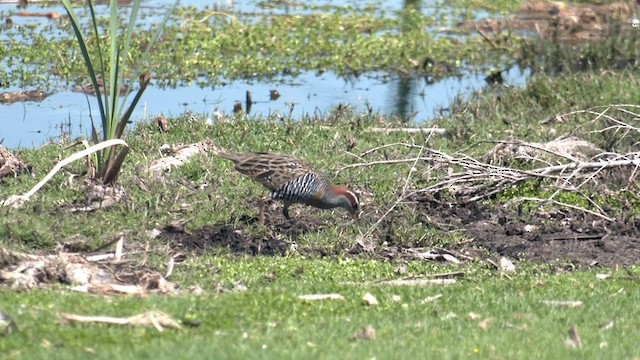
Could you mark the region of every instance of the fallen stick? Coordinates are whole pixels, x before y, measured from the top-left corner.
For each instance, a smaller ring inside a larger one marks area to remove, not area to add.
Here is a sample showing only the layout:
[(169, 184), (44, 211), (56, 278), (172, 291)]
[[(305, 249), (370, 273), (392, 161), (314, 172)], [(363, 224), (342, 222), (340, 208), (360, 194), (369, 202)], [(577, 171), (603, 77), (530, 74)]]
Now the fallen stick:
[(84, 316), (72, 314), (61, 314), (63, 320), (71, 322), (90, 323), (103, 323), (115, 325), (128, 325), (144, 327), (154, 326), (159, 332), (163, 331), (165, 327), (180, 329), (180, 325), (168, 315), (159, 311), (151, 311), (125, 318), (121, 318), (104, 316)]

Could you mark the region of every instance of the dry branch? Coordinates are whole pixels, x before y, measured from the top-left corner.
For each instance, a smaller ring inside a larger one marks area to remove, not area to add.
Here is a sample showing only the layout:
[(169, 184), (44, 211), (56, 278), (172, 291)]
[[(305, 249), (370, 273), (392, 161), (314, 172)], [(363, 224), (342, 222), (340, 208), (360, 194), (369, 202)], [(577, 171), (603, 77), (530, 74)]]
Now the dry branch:
[(165, 313), (158, 311), (150, 311), (126, 318), (122, 318), (102, 316), (84, 316), (72, 314), (61, 314), (62, 319), (68, 322), (93, 323), (104, 323), (114, 325), (127, 325), (143, 327), (149, 327), (153, 326), (158, 331), (163, 331), (165, 327), (179, 329), (181, 328), (178, 322)]
[[(532, 184), (551, 195), (546, 198), (522, 197), (509, 201), (507, 205), (528, 202), (544, 206), (567, 209), (598, 217), (608, 222), (616, 221), (615, 217), (607, 212), (597, 201), (602, 195), (626, 193), (637, 199), (640, 194), (637, 179), (640, 172), (640, 159), (639, 142), (640, 105), (629, 105), (619, 104), (562, 114), (547, 122), (566, 121), (571, 117), (581, 117), (579, 126), (568, 136), (545, 143), (533, 143), (514, 139), (503, 141), (484, 140), (473, 144), (468, 148), (454, 153), (449, 153), (428, 147), (427, 141), (423, 145), (401, 142), (381, 145), (354, 156), (358, 161), (337, 171), (372, 168), (380, 166), (399, 166), (405, 174), (397, 199), (380, 214), (374, 224), (359, 237), (374, 245), (371, 235), (399, 205), (422, 202), (426, 199), (444, 199), (451, 204), (466, 204), (483, 200), (527, 183)], [(494, 149), (482, 157), (474, 158), (464, 152), (492, 143)], [(626, 149), (626, 153), (603, 150), (587, 140), (595, 137), (600, 138), (606, 149)], [(561, 200), (561, 196), (568, 193), (588, 205), (582, 206)], [(427, 259), (443, 255), (426, 250), (411, 255)], [(591, 121), (584, 122), (584, 115), (594, 117)]]
[(54, 167), (42, 180), (26, 193), (21, 195), (14, 195), (4, 200), (0, 200), (0, 206), (11, 206), (14, 208), (18, 208), (28, 201), (33, 194), (34, 194), (42, 187), (58, 172), (64, 167), (75, 161), (83, 158), (100, 150), (113, 146), (120, 145), (128, 148), (127, 143), (120, 139), (111, 139), (94, 145), (86, 149), (71, 155), (57, 163)]

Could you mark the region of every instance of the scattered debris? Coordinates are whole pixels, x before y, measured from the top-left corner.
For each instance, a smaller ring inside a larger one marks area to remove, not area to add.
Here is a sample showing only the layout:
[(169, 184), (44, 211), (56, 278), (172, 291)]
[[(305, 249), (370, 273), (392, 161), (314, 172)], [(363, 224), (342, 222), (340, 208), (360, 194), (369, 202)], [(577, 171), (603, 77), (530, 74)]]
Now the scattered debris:
[(587, 141), (574, 137), (567, 137), (553, 140), (546, 143), (530, 143), (519, 140), (515, 140), (499, 142), (495, 146), (485, 157), (491, 164), (505, 164), (513, 161), (514, 159), (529, 162), (553, 161), (559, 159), (565, 159), (571, 161), (587, 161), (604, 151)]
[(0, 247), (0, 263), (5, 264), (0, 271), (0, 284), (5, 284), (14, 289), (21, 290), (28, 290), (42, 285), (55, 283), (78, 284), (85, 284), (91, 281), (102, 282), (112, 281), (111, 273), (86, 261), (83, 257), (77, 254), (61, 253), (49, 255), (35, 255), (13, 252)]
[(100, 209), (104, 209), (110, 207), (119, 202), (124, 198), (125, 194), (124, 188), (113, 185), (105, 185), (100, 181), (92, 180), (88, 180), (86, 188), (86, 201), (87, 205), (83, 206), (77, 206), (69, 207), (68, 210), (73, 213), (82, 212), (92, 212)]
[(205, 140), (198, 143), (183, 145), (172, 148), (169, 149), (170, 156), (165, 157), (155, 160), (150, 164), (148, 169), (155, 177), (159, 177), (166, 172), (170, 170), (174, 167), (178, 167), (183, 165), (189, 161), (193, 156), (200, 155), (204, 155), (208, 153), (216, 153), (223, 152), (223, 149), (209, 140)]
[(143, 287), (136, 285), (105, 284), (98, 284), (94, 285), (90, 284), (81, 285), (75, 286), (71, 288), (72, 291), (95, 294), (100, 295), (139, 295), (146, 294), (145, 290)]
[(462, 262), (453, 254), (452, 250), (440, 249), (409, 248), (411, 249), (402, 249), (406, 254), (418, 259), (436, 261), (442, 261), (454, 264), (459, 264)]
[(297, 297), (300, 299), (306, 301), (328, 300), (344, 300), (344, 298), (342, 295), (335, 293), (331, 293), (333, 294), (321, 294), (301, 295)]
[(560, 301), (550, 300), (541, 301), (547, 305), (560, 307), (575, 308), (581, 307), (584, 303), (581, 301)]
[(10, 176), (17, 176), (25, 172), (31, 172), (31, 167), (26, 164), (21, 160), (14, 154), (5, 149), (0, 145), (0, 180), (5, 177)]
[(468, 313), (469, 320), (479, 320), (482, 316), (480, 314), (472, 312)]
[(155, 327), (160, 333), (166, 328), (182, 329), (179, 323), (163, 312), (157, 311), (149, 311), (144, 313), (125, 318), (101, 316), (84, 316), (72, 314), (62, 314), (61, 316), (62, 320), (69, 322), (92, 323), (103, 323), (115, 325), (128, 325), (142, 327)]
[(158, 237), (158, 236), (162, 234), (162, 230), (155, 228), (147, 231), (147, 235), (150, 239), (154, 239)]
[(354, 340), (371, 340), (375, 339), (376, 335), (375, 330), (371, 325), (367, 325), (362, 329), (354, 334), (350, 339), (353, 341)]
[[(17, 290), (28, 290), (39, 287), (60, 283), (70, 285), (72, 291), (104, 295), (124, 294), (128, 295), (145, 296), (151, 293), (172, 295), (178, 293), (175, 285), (167, 280), (157, 272), (141, 270), (134, 273), (117, 272), (109, 268), (109, 264), (119, 264), (123, 260), (118, 260), (116, 255), (98, 257), (93, 256), (92, 261), (77, 253), (68, 253), (60, 251), (54, 254), (46, 255), (37, 255), (14, 252), (0, 247), (0, 263), (4, 264), (0, 272), (0, 285), (4, 285)], [(126, 254), (122, 252), (121, 237), (116, 242), (116, 251), (122, 259)]]
[(371, 237), (366, 237), (361, 235), (357, 235), (359, 236), (356, 236), (356, 242), (361, 246), (363, 251), (368, 252), (372, 252), (374, 251), (376, 247), (375, 242)]
[(377, 285), (400, 286), (438, 286), (451, 285), (456, 284), (456, 279), (412, 279), (404, 280), (401, 279), (397, 280), (387, 280), (371, 283)]
[(511, 273), (515, 272), (516, 268), (514, 264), (510, 260), (505, 257), (501, 257), (499, 263), (500, 267), (500, 271), (504, 273)]
[(459, 317), (454, 312), (450, 312), (446, 314), (442, 317), (442, 320), (447, 320), (456, 319)]
[(478, 326), (479, 326), (479, 328), (483, 330), (487, 330), (491, 325), (493, 321), (491, 318), (487, 318), (480, 322)]
[(362, 299), (366, 305), (373, 306), (377, 306), (378, 304), (376, 297), (369, 293), (366, 293), (363, 297)]
[(188, 292), (191, 294), (196, 295), (200, 295), (204, 294), (204, 291), (200, 285), (197, 284), (190, 287), (189, 286)]

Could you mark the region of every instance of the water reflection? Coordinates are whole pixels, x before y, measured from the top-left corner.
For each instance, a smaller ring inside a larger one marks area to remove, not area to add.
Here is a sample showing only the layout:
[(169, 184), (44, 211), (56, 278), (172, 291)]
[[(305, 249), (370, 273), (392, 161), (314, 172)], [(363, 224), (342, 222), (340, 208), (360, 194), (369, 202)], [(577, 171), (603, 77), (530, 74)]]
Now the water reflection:
[[(412, 101), (414, 97), (409, 95), (417, 93), (415, 91), (417, 84), (415, 78), (402, 77), (398, 79), (396, 92), (392, 98), (396, 99), (395, 104), (395, 114), (401, 118), (406, 119), (410, 119), (415, 115), (413, 112), (414, 107)], [(407, 17), (408, 12), (404, 11), (401, 17), (402, 21), (401, 26), (401, 31), (405, 32), (409, 30), (414, 30), (415, 24), (412, 24)], [(420, 0), (405, 0), (403, 8), (405, 10), (420, 10)]]

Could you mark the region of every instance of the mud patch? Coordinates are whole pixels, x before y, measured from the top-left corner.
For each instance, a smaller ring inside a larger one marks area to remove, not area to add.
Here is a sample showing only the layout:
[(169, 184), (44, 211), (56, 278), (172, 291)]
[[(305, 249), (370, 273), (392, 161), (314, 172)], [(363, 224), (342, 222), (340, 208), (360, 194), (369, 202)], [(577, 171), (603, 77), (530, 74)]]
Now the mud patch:
[(457, 230), (463, 230), (473, 241), (465, 246), (478, 250), (484, 250), (514, 259), (542, 263), (573, 264), (579, 266), (622, 266), (640, 264), (640, 220), (624, 220), (608, 223), (597, 217), (586, 214), (556, 211), (547, 213), (524, 214), (515, 209), (498, 206), (493, 208), (477, 203), (461, 205), (448, 205), (422, 199), (418, 205), (419, 211), (425, 215), (425, 221), (436, 224), (448, 224)]
[[(598, 217), (578, 212), (563, 211), (528, 213), (519, 209), (500, 206), (490, 207), (477, 202), (457, 205), (424, 197), (419, 199), (413, 199), (416, 203), (415, 209), (405, 208), (419, 214), (423, 223), (432, 225), (442, 233), (450, 231), (463, 231), (471, 241), (449, 248), (420, 248), (435, 255), (449, 254), (460, 260), (503, 256), (517, 260), (526, 260), (531, 262), (586, 267), (600, 266), (605, 267), (624, 266), (640, 264), (640, 220), (631, 218), (610, 223)], [(257, 216), (232, 219), (226, 224), (216, 224), (192, 231), (167, 226), (163, 232), (163, 237), (168, 238), (174, 248), (189, 252), (202, 253), (221, 248), (237, 254), (279, 256), (292, 250), (303, 255), (326, 256), (338, 255), (363, 256), (390, 261), (415, 261), (416, 256), (404, 256), (416, 246), (405, 239), (394, 238), (390, 227), (411, 226), (403, 223), (409, 217), (399, 213), (390, 216), (379, 224), (379, 230), (372, 240), (376, 243), (373, 251), (366, 251), (354, 240), (352, 247), (331, 249), (310, 246), (302, 247), (297, 245), (299, 238), (306, 234), (322, 231), (324, 227), (333, 226), (310, 216), (300, 216), (290, 221), (284, 219), (278, 207), (265, 208), (265, 224), (260, 226)]]
[(311, 217), (301, 217), (288, 220), (284, 218), (279, 207), (269, 207), (265, 208), (265, 221), (263, 225), (259, 225), (259, 217), (243, 216), (223, 224), (216, 224), (189, 232), (172, 226), (167, 226), (163, 232), (165, 237), (169, 239), (173, 247), (178, 248), (182, 251), (193, 251), (200, 253), (216, 248), (227, 248), (231, 253), (254, 255), (283, 255), (289, 250), (296, 246), (297, 239), (302, 235), (311, 232), (319, 232), (325, 225), (321, 222)]

